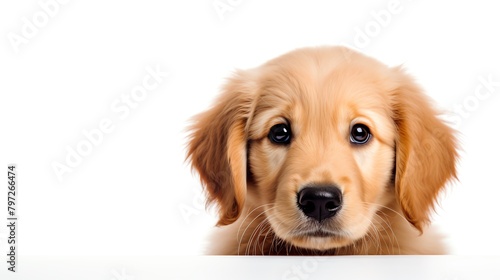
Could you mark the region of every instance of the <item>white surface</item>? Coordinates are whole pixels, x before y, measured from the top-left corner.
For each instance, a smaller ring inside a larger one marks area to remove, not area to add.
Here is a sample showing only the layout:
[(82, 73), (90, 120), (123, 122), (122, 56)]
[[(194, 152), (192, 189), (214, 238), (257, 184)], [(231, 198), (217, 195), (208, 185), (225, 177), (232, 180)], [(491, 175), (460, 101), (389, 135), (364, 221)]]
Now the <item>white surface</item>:
[[(448, 234), (453, 253), (460, 255), (499, 255), (498, 200), (500, 193), (498, 178), (500, 99), (500, 88), (497, 84), (490, 95), (474, 103), (474, 91), (481, 85), (480, 78), (491, 76), (494, 81), (500, 81), (500, 42), (498, 38), (499, 12), (494, 2), (412, 1), (402, 0), (390, 19), (375, 27), (374, 15), (388, 9), (389, 1), (340, 2), (324, 1), (231, 1), (235, 6), (220, 19), (211, 1), (68, 1), (49, 17), (47, 23), (16, 49), (9, 40), (13, 33), (22, 35), (26, 17), (30, 21), (44, 10), (37, 1), (2, 1), (0, 5), (0, 114), (0, 171), (9, 163), (17, 163), (19, 171), (19, 256), (124, 256), (199, 255), (206, 234), (215, 220), (205, 212), (198, 181), (184, 162), (185, 128), (190, 117), (208, 107), (228, 75), (236, 68), (249, 68), (295, 48), (306, 46), (347, 44), (390, 65), (404, 64), (441, 108), (453, 111), (456, 106), (471, 102), (463, 116), (449, 116), (459, 130), (463, 149), (459, 172), (459, 181), (445, 193), (435, 221)], [(97, 129), (104, 119), (109, 119), (114, 126), (81, 162), (59, 181), (52, 167), (53, 162), (65, 163), (69, 148), (74, 149), (86, 138), (82, 132)], [(113, 106), (124, 109), (121, 95), (127, 97), (150, 74), (146, 68), (158, 66), (169, 74), (126, 114)], [(6, 226), (0, 226), (0, 252), (6, 252)], [(0, 193), (0, 217), (4, 216), (6, 190)], [(371, 28), (371, 35), (362, 42), (358, 32)], [(482, 259), (465, 259), (480, 264)], [(361, 274), (364, 268), (352, 265)]]
[(240, 280), (269, 279), (291, 280), (314, 279), (339, 279), (354, 280), (358, 279), (383, 280), (470, 280), (500, 280), (500, 257), (412, 256), (386, 256), (312, 257), (199, 257), (72, 257), (68, 258), (54, 257), (27, 257), (23, 259), (19, 272), (15, 274), (1, 271), (0, 277), (7, 276), (9, 280), (27, 280), (36, 279), (65, 280), (69, 279), (76, 280), (108, 280), (171, 279), (175, 280), (194, 279)]

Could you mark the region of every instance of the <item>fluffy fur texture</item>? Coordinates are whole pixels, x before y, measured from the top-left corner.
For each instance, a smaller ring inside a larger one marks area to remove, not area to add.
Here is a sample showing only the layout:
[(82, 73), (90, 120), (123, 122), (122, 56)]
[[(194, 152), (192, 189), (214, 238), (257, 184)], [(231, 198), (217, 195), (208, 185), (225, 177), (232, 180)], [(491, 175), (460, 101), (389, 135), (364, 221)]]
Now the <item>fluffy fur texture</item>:
[[(188, 146), (188, 159), (199, 174), (208, 196), (208, 203), (216, 205), (220, 217), (208, 254), (280, 255), (395, 254), (440, 254), (446, 251), (438, 235), (427, 227), (437, 196), (448, 181), (455, 177), (456, 143), (452, 130), (442, 122), (422, 91), (400, 67), (390, 68), (373, 59), (343, 47), (322, 47), (296, 50), (272, 60), (257, 68), (238, 72), (228, 81), (214, 106), (194, 119)], [(336, 215), (320, 222), (305, 215), (297, 205), (297, 192), (310, 184), (329, 184), (338, 186), (342, 194), (343, 206)], [(281, 123), (287, 123), (293, 134), (290, 143), (285, 145), (274, 144), (268, 136), (271, 126)], [(350, 142), (351, 126), (360, 122), (369, 128), (371, 137), (366, 144), (357, 145)]]

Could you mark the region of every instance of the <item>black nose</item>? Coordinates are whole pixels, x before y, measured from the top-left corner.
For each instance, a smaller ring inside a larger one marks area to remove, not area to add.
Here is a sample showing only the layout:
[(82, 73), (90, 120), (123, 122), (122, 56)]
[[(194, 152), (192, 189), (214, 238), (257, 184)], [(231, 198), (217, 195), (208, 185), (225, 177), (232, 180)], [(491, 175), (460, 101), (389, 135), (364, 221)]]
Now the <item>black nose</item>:
[(297, 197), (297, 202), (299, 207), (306, 216), (313, 218), (320, 222), (326, 219), (335, 215), (340, 209), (342, 205), (342, 194), (339, 188), (334, 186), (310, 186), (304, 188), (298, 192)]

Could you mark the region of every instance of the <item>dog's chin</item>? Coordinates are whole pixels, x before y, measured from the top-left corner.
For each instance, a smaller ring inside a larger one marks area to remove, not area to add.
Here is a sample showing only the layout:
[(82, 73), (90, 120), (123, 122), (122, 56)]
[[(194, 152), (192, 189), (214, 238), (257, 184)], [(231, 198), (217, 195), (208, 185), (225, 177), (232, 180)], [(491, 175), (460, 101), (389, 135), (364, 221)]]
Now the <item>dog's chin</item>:
[(276, 237), (298, 248), (322, 251), (335, 250), (344, 247), (348, 247), (354, 245), (361, 239), (368, 234), (371, 223), (366, 218), (361, 222), (350, 225), (343, 224), (341, 219), (337, 217), (321, 222), (314, 221), (311, 219), (292, 219), (290, 220), (284, 219), (278, 215), (274, 215), (267, 212), (267, 221), (271, 226)]
[(274, 232), (279, 238), (296, 247), (306, 249), (322, 251), (332, 250), (351, 245), (356, 242), (356, 238), (353, 238), (353, 235), (347, 232), (340, 230), (333, 230), (317, 226), (312, 226), (308, 229), (298, 230), (292, 230), (287, 232), (283, 232), (283, 227), (279, 228), (282, 229)]
[(350, 245), (355, 241), (350, 238), (337, 233), (329, 232), (321, 230), (314, 231), (306, 232), (290, 236), (288, 236), (287, 241), (294, 245), (294, 246), (309, 249), (324, 251), (338, 248)]

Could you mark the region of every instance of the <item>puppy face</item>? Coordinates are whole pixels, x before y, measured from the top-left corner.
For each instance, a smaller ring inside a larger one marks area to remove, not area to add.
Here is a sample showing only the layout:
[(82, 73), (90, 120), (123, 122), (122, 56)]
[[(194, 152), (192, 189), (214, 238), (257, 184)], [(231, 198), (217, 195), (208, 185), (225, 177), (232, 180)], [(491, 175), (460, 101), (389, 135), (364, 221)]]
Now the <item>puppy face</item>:
[[(384, 198), (390, 186), (394, 161), (396, 133), (395, 125), (391, 118), (391, 105), (386, 93), (391, 90), (387, 70), (364, 64), (371, 61), (355, 62), (339, 65), (334, 63), (343, 58), (320, 57), (327, 54), (317, 53), (318, 61), (306, 55), (270, 62), (268, 75), (263, 82), (252, 120), (248, 126), (249, 153), (249, 168), (266, 215), (275, 233), (280, 237), (300, 247), (322, 249), (344, 246), (363, 236), (372, 223), (373, 215), (385, 203)], [(299, 202), (301, 190), (322, 187), (328, 196), (328, 187), (334, 192), (331, 209), (322, 206), (312, 191), (312, 198), (302, 204), (309, 204), (311, 214), (304, 212)], [(335, 211), (329, 218), (321, 217)], [(286, 139), (275, 139), (280, 136)]]
[(246, 205), (262, 213), (276, 236), (290, 244), (302, 248), (325, 250), (347, 246), (364, 237), (374, 225), (378, 211), (396, 200), (407, 220), (419, 230), (428, 222), (428, 216), (437, 194), (447, 180), (455, 174), (455, 141), (449, 128), (436, 118), (435, 113), (418, 88), (400, 69), (389, 68), (372, 59), (343, 48), (318, 48), (298, 50), (273, 60), (258, 68), (237, 74), (228, 84), (217, 104), (210, 110), (199, 116), (194, 126), (188, 154), (206, 186), (211, 201), (219, 205), (221, 225), (233, 223)]

